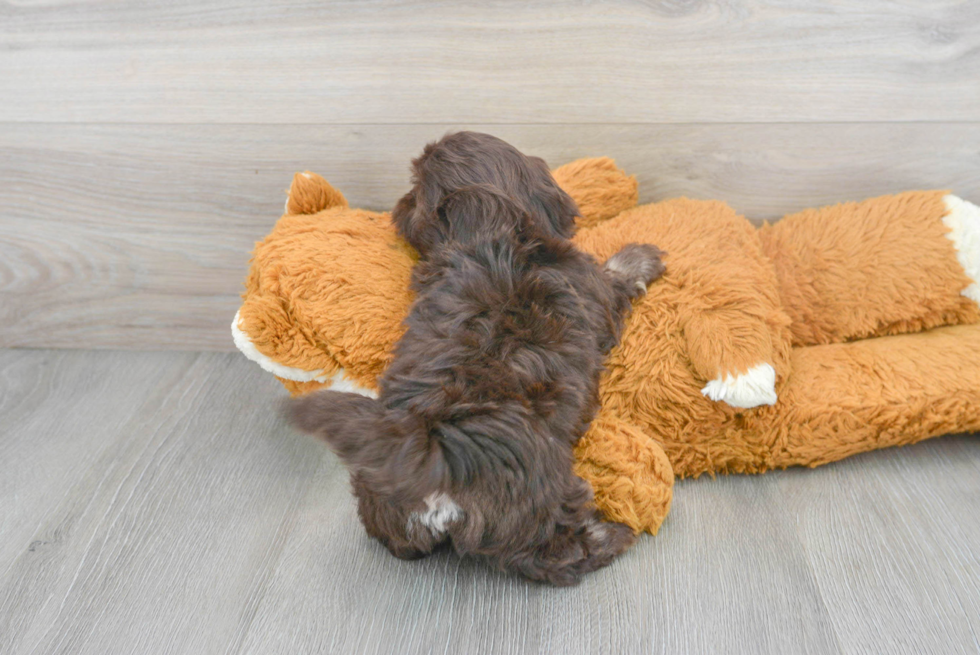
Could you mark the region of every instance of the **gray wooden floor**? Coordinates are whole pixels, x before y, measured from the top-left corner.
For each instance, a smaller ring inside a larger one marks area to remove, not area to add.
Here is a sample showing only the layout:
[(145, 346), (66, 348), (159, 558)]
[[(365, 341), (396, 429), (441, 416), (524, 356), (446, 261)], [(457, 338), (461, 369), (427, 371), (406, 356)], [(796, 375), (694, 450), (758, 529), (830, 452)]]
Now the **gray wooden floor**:
[(570, 590), (535, 586), (445, 554), (415, 563), (398, 562), (365, 536), (357, 521), (344, 470), (322, 445), (289, 432), (272, 413), (275, 400), (284, 394), (275, 381), (238, 354), (6, 350), (0, 361), (0, 653), (472, 653), (885, 652), (976, 653), (980, 648), (980, 445), (976, 436), (958, 436), (861, 456), (820, 469), (686, 481), (678, 485), (673, 512), (657, 537), (645, 537), (619, 561)]

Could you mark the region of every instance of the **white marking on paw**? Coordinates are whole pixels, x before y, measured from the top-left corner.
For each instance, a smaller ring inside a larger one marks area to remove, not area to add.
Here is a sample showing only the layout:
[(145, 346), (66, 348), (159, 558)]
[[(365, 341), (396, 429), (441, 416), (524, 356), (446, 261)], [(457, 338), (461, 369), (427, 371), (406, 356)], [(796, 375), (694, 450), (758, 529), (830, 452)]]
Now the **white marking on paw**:
[(762, 405), (774, 405), (778, 399), (775, 390), (775, 370), (769, 363), (763, 363), (750, 368), (746, 373), (735, 375), (728, 374), (712, 380), (701, 390), (702, 394), (714, 401), (723, 401), (733, 407), (742, 408), (750, 408)]
[[(648, 284), (647, 280), (651, 275), (653, 262), (645, 261), (640, 264), (639, 276), (634, 281), (635, 286), (642, 294), (646, 294), (648, 289)], [(619, 253), (617, 253), (609, 258), (604, 265), (606, 271), (614, 274), (627, 276), (633, 273), (627, 268), (622, 265)]]
[(590, 520), (586, 525), (585, 529), (588, 534), (596, 540), (599, 544), (604, 545), (607, 541), (609, 534), (607, 527), (600, 522), (595, 520)]
[(615, 255), (605, 262), (605, 267), (608, 271), (613, 272), (619, 274), (625, 274), (626, 270), (622, 268), (618, 259)]
[(236, 346), (247, 358), (257, 363), (263, 369), (281, 378), (299, 382), (317, 381), (323, 383), (329, 382), (329, 389), (339, 391), (351, 392), (377, 399), (377, 393), (373, 390), (358, 385), (346, 376), (346, 372), (342, 369), (333, 375), (328, 375), (323, 369), (310, 371), (294, 367), (286, 366), (275, 361), (258, 350), (240, 326), (240, 312), (236, 312), (231, 328), (234, 342)]
[(956, 253), (957, 259), (967, 276), (972, 280), (971, 284), (961, 291), (962, 295), (980, 305), (980, 207), (952, 195), (946, 195), (943, 199), (948, 211), (942, 222), (951, 230), (946, 235), (953, 243)]
[(435, 536), (442, 536), (448, 528), (449, 524), (463, 517), (463, 511), (446, 493), (436, 492), (426, 497), (424, 501), (427, 509), (423, 512), (415, 512), (409, 515), (407, 529), (409, 533), (419, 526), (424, 526)]

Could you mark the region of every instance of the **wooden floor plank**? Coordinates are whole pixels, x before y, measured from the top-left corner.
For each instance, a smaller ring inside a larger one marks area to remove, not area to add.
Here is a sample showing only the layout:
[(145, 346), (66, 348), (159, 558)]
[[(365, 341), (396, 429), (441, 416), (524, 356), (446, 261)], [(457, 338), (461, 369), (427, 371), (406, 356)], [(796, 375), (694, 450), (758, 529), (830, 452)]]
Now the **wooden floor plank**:
[(865, 455), (822, 468), (679, 482), (672, 513), (657, 537), (645, 537), (623, 557), (570, 590), (536, 586), (445, 553), (416, 562), (398, 561), (363, 533), (343, 468), (321, 444), (286, 431), (272, 412), (281, 391), (261, 369), (235, 354), (0, 351), (0, 409), (9, 420), (0, 431), (0, 653), (194, 652), (203, 653), (341, 652), (346, 653), (661, 653), (748, 650), (755, 653), (975, 652), (980, 613), (980, 558), (976, 550), (980, 495), (980, 445), (975, 436), (950, 437)]
[(980, 651), (980, 533), (980, 523), (976, 519), (980, 505), (980, 446), (977, 435), (945, 438), (908, 447), (859, 456), (817, 471), (786, 471), (778, 481), (787, 508), (797, 517), (797, 526), (836, 632), (848, 652), (896, 652), (973, 653)]
[(949, 0), (899, 5), (883, 0), (849, 3), (803, 0), (716, 3), (703, 0), (622, 0), (586, 3), (497, 1), (452, 3), (394, 0), (293, 4), (224, 0), (203, 6), (195, 1), (83, 3), (56, 0), (40, 3), (7, 3), (0, 7), (0, 67), (5, 91), (0, 120), (23, 122), (337, 123), (471, 122), (520, 123), (878, 121), (959, 121), (980, 119), (980, 4)]
[(968, 199), (980, 200), (980, 123), (873, 125), (520, 126), (460, 125), (404, 126), (76, 126), (27, 126), (0, 123), (0, 346), (107, 348), (232, 349), (229, 332), (253, 244), (269, 231), (282, 210), (284, 191), (295, 171), (310, 169), (322, 174), (346, 194), (352, 205), (387, 210), (408, 187), (408, 162), (426, 142), (455, 127), (489, 130), (556, 165), (582, 156), (610, 155), (638, 178), (643, 202), (681, 196), (724, 199), (753, 219), (771, 219), (803, 208), (915, 188), (951, 188)]
[[(64, 498), (86, 473), (114, 450), (124, 446), (129, 434), (122, 427), (136, 417), (149, 399), (184, 375), (195, 357), (190, 354), (148, 354), (142, 357), (140, 375), (122, 374), (116, 369), (119, 359), (107, 353), (91, 352), (77, 353), (53, 351), (1, 350), (0, 355), (0, 439), (0, 533), (0, 562), (9, 562), (15, 554), (48, 546), (44, 541), (32, 543), (40, 525), (47, 520), (54, 501)], [(114, 402), (111, 411), (106, 404), (110, 397)]]
[[(101, 454), (79, 458), (76, 478), (56, 495), (25, 484), (13, 491), (26, 503), (40, 507), (33, 535), (20, 537), (17, 553), (6, 548), (0, 581), (0, 652), (85, 653), (130, 652), (222, 652), (246, 633), (248, 620), (290, 527), (291, 508), (323, 454), (305, 440), (290, 439), (284, 444), (270, 405), (280, 391), (266, 376), (248, 375), (245, 363), (225, 355), (101, 354), (122, 388), (92, 389), (81, 383), (68, 393), (86, 397), (93, 407), (71, 424), (66, 434), (87, 442), (105, 438)], [(42, 419), (59, 413), (59, 405), (49, 402), (36, 408), (37, 420), (4, 435), (4, 443), (20, 438), (40, 443), (67, 440), (62, 428), (49, 429)], [(182, 374), (155, 376), (142, 394), (125, 391), (125, 386), (138, 387), (143, 374), (157, 375), (153, 362), (163, 356), (173, 361)], [(67, 368), (83, 368), (93, 357), (69, 352)], [(44, 466), (44, 449), (38, 449), (35, 463)], [(55, 474), (60, 461), (45, 465)]]

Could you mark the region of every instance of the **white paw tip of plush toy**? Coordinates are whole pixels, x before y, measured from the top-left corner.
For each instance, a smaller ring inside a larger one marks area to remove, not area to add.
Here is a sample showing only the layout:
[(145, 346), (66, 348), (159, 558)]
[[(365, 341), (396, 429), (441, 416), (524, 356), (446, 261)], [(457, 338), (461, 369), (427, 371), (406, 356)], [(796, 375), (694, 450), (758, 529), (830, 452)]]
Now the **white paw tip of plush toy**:
[(703, 395), (714, 401), (723, 401), (733, 407), (746, 409), (764, 405), (774, 405), (778, 399), (775, 390), (775, 370), (770, 364), (764, 363), (752, 367), (744, 373), (735, 375), (727, 374), (710, 381), (701, 391)]
[(958, 261), (963, 267), (965, 274), (974, 282), (960, 293), (980, 305), (980, 207), (953, 195), (946, 195), (943, 199), (948, 211), (942, 222), (951, 230), (946, 235), (953, 243)]

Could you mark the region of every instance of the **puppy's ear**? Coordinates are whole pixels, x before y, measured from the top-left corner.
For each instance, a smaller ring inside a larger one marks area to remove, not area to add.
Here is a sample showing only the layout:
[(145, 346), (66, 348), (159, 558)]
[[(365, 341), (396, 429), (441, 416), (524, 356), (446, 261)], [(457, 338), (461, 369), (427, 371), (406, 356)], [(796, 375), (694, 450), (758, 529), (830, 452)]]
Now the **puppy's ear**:
[(396, 204), (392, 212), (392, 221), (401, 237), (403, 238), (418, 251), (424, 257), (431, 246), (432, 239), (428, 228), (432, 218), (427, 216), (427, 210), (423, 207), (419, 207), (419, 200), (418, 196), (421, 192), (417, 184), (413, 189), (404, 195)]
[(551, 174), (544, 160), (536, 157), (529, 157), (530, 165), (533, 170), (534, 179), (532, 183), (531, 204), (529, 208), (535, 215), (543, 217), (547, 223), (546, 227), (552, 232), (552, 236), (568, 239), (574, 236), (576, 224), (575, 219), (580, 213), (576, 203), (567, 193), (558, 186)]
[(340, 458), (350, 465), (358, 462), (366, 444), (379, 432), (383, 410), (377, 400), (357, 394), (332, 391), (319, 391), (297, 398), (288, 400), (284, 405), (283, 412), (290, 425), (299, 431), (311, 434), (327, 442)]
[(500, 232), (530, 236), (532, 223), (527, 211), (514, 200), (492, 185), (488, 184), (476, 184), (462, 187), (445, 196), (439, 204), (437, 210), (439, 230), (445, 237), (464, 243), (470, 241), (479, 235), (490, 235)]
[(436, 222), (436, 206), (442, 195), (440, 180), (447, 176), (441, 169), (438, 153), (439, 147), (438, 143), (428, 143), (420, 156), (412, 161), (412, 189), (397, 202), (392, 212), (392, 221), (400, 235), (424, 257), (438, 241), (440, 236)]

